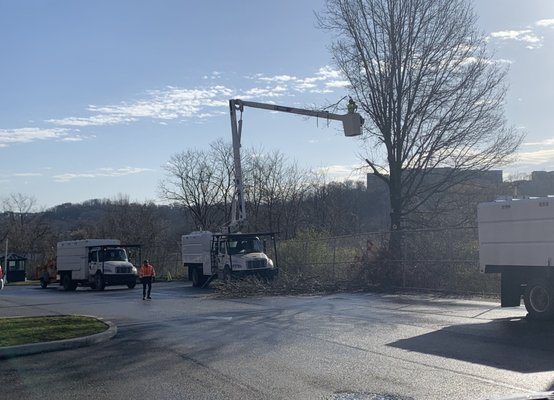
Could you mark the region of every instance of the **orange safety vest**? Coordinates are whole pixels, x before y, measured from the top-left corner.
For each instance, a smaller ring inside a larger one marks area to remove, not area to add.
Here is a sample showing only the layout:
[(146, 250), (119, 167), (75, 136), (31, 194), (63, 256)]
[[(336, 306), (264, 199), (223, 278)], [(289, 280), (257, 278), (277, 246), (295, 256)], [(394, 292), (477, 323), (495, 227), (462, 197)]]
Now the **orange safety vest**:
[(139, 276), (140, 278), (145, 277), (153, 277), (155, 276), (155, 272), (153, 266), (149, 264), (146, 265), (142, 264), (139, 271)]

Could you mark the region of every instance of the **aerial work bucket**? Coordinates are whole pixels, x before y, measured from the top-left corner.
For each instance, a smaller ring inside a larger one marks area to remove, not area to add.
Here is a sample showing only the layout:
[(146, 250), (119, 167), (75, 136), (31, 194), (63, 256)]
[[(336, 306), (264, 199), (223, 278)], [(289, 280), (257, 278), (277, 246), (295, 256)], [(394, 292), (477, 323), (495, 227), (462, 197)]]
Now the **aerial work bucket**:
[(362, 131), (361, 130), (362, 124), (363, 126), (364, 121), (360, 114), (356, 113), (350, 113), (342, 116), (343, 128), (345, 136), (349, 137), (361, 135)]

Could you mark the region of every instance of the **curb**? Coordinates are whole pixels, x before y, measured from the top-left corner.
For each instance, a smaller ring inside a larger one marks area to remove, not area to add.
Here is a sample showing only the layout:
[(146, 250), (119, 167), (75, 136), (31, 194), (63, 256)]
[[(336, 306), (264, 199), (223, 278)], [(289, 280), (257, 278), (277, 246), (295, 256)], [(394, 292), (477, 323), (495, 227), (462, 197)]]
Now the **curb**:
[(107, 341), (114, 337), (117, 333), (117, 326), (110, 321), (100, 320), (108, 325), (108, 329), (99, 333), (87, 336), (68, 339), (55, 341), (28, 344), (4, 347), (0, 347), (0, 359), (10, 358), (48, 352), (62, 350), (66, 350), (93, 345)]

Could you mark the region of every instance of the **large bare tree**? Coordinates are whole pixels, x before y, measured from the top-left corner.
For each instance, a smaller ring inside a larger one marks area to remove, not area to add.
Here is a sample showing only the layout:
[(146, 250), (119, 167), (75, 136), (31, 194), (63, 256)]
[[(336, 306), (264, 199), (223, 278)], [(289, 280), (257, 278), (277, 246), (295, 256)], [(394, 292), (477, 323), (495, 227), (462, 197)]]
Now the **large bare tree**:
[(495, 61), (487, 51), (485, 38), (476, 28), (476, 16), (467, 0), (327, 0), (325, 12), (319, 16), (321, 26), (338, 34), (331, 48), (335, 61), (349, 81), (355, 99), (366, 118), (367, 139), (371, 145), (366, 161), (373, 174), (386, 184), (389, 190), (391, 235), (389, 247), (393, 255), (400, 256), (402, 231), (405, 217), (416, 210), (431, 197), (492, 168), (502, 165), (508, 161), (521, 142), (521, 135), (507, 125), (504, 115), (507, 69), (502, 63)]

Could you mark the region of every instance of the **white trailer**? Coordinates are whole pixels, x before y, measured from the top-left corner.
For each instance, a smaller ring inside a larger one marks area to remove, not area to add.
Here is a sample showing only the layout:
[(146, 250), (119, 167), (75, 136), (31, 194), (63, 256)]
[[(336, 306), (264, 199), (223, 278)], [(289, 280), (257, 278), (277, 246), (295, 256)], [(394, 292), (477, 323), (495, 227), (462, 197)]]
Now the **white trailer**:
[[(66, 291), (75, 290), (78, 285), (90, 287), (97, 290), (102, 290), (108, 285), (126, 285), (131, 289), (135, 287), (137, 280), (137, 269), (128, 259), (127, 252), (118, 239), (86, 239), (84, 240), (65, 241), (57, 243), (57, 270), (60, 277), (60, 283)], [(141, 248), (137, 245), (126, 245), (125, 247)]]
[(501, 307), (519, 306), (522, 297), (530, 318), (549, 319), (554, 318), (554, 196), (537, 198), (502, 200), (479, 204), (478, 209), (479, 253), (481, 273), (501, 273)]
[(265, 241), (260, 240), (260, 236), (272, 236), (274, 248), (274, 254), (276, 254), (274, 235), (270, 233), (226, 234), (213, 233), (206, 231), (199, 231), (182, 236), (182, 258), (184, 267), (188, 269), (188, 275), (194, 287), (202, 287), (209, 283), (212, 279), (217, 278), (229, 281), (233, 278), (248, 275), (257, 275), (272, 280), (279, 272), (275, 262), (267, 256)]

